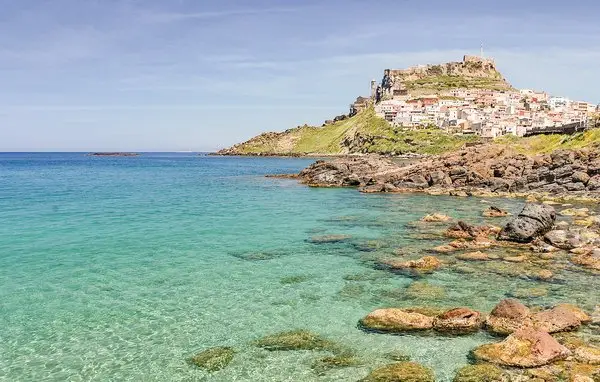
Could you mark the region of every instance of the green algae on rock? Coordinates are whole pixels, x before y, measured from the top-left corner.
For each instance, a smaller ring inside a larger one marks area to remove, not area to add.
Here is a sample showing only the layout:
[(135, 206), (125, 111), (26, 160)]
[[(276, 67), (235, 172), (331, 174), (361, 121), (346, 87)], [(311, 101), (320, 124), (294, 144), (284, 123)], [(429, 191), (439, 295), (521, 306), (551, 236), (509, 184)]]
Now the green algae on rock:
[(360, 381), (364, 382), (434, 382), (435, 380), (433, 371), (425, 366), (412, 362), (402, 362), (400, 363), (392, 364), (377, 369), (373, 371), (365, 378)]
[(338, 348), (334, 343), (321, 337), (319, 334), (313, 333), (307, 330), (294, 330), (266, 336), (254, 342), (256, 346), (272, 351), (307, 350), (330, 350)]
[(359, 321), (359, 327), (364, 329), (384, 332), (397, 333), (417, 331), (428, 330), (433, 328), (433, 324), (434, 318), (418, 313), (412, 312), (408, 312), (404, 310), (395, 308), (375, 310)]
[(426, 282), (415, 281), (409, 285), (406, 289), (406, 296), (412, 299), (425, 300), (438, 300), (445, 297), (446, 293), (443, 287), (438, 286), (430, 284)]
[(226, 367), (233, 359), (235, 354), (235, 349), (228, 347), (217, 347), (202, 351), (189, 359), (190, 363), (196, 366), (212, 372), (214, 371), (218, 371)]
[(480, 364), (476, 365), (468, 365), (458, 370), (452, 382), (508, 382), (508, 377), (502, 369), (495, 365), (489, 364)]
[(294, 275), (292, 276), (287, 276), (280, 279), (280, 283), (283, 284), (296, 284), (300, 283), (305, 282), (311, 279), (314, 276), (308, 275)]
[(321, 375), (325, 374), (329, 370), (341, 368), (352, 367), (361, 365), (361, 362), (354, 355), (350, 354), (341, 354), (339, 355), (329, 356), (321, 358), (313, 362), (311, 367), (317, 374)]

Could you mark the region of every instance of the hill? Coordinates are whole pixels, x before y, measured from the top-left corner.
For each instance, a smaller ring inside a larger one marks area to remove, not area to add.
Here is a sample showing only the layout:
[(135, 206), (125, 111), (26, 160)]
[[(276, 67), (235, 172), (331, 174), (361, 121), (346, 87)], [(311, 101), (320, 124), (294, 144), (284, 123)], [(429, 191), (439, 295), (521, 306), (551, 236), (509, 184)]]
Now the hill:
[(219, 155), (335, 155), (371, 153), (398, 155), (411, 153), (424, 154), (436, 154), (454, 150), (478, 138), (471, 136), (455, 136), (447, 134), (438, 129), (429, 129), (406, 131), (394, 128), (386, 121), (376, 116), (372, 106), (352, 117), (321, 127), (304, 126), (278, 133), (265, 133), (230, 148), (219, 151)]

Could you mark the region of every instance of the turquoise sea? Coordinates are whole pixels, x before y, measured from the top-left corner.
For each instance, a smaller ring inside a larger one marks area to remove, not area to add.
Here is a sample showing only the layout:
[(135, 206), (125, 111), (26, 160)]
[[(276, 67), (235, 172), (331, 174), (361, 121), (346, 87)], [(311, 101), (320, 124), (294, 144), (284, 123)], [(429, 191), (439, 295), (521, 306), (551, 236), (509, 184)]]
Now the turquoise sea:
[[(403, 353), (435, 370), (437, 381), (450, 381), (456, 369), (468, 362), (467, 355), (472, 347), (493, 340), (484, 333), (464, 337), (398, 336), (365, 333), (357, 328), (357, 321), (375, 308), (397, 306), (466, 306), (487, 311), (505, 296), (518, 295), (531, 305), (545, 305), (567, 300), (591, 310), (599, 301), (589, 285), (597, 285), (590, 274), (576, 273), (566, 265), (555, 269), (556, 282), (543, 284), (504, 273), (471, 273), (448, 266), (422, 280), (391, 273), (377, 265), (377, 260), (401, 255), (408, 259), (422, 257), (433, 247), (448, 241), (438, 238), (430, 228), (411, 223), (436, 210), (473, 223), (485, 222), (480, 213), (491, 201), (477, 198), (436, 197), (420, 195), (363, 195), (352, 189), (313, 189), (298, 184), (295, 180), (267, 178), (263, 175), (296, 172), (310, 164), (311, 159), (205, 157), (191, 154), (148, 154), (138, 157), (96, 158), (77, 153), (0, 153), (0, 381), (357, 381), (375, 367), (391, 363), (388, 352)], [(295, 329), (308, 329), (355, 351), (362, 364), (318, 373), (310, 366), (327, 353), (315, 351), (270, 352), (253, 346), (252, 341), (268, 334)], [(231, 365), (212, 374), (186, 363), (186, 359), (198, 352), (214, 346), (232, 346), (238, 351)], [(491, 202), (514, 213), (522, 208), (524, 201), (499, 199)], [(313, 243), (310, 238), (326, 235), (350, 235), (346, 241), (335, 243)], [(415, 294), (415, 282), (432, 293)]]

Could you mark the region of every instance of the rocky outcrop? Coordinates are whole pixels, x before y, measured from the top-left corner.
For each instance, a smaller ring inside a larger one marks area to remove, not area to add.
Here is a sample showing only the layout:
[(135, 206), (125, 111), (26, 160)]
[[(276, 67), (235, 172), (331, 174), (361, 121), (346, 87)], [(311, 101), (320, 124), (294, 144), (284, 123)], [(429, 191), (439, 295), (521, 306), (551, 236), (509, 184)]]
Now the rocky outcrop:
[(545, 234), (552, 229), (556, 218), (556, 214), (554, 208), (548, 205), (538, 204), (527, 204), (519, 215), (507, 224), (498, 236), (499, 240), (511, 241), (523, 243), (528, 243), (532, 241), (537, 237)]
[[(383, 159), (377, 160), (372, 157), (339, 158), (331, 161), (318, 162), (302, 172), (300, 177), (305, 183), (317, 186), (357, 186), (362, 192), (414, 192), (419, 191), (434, 194), (477, 194), (484, 195), (531, 194), (548, 195), (555, 198), (562, 197), (600, 198), (600, 150), (589, 149), (573, 150), (559, 150), (551, 154), (529, 156), (512, 151), (508, 146), (489, 144), (465, 148), (455, 152), (434, 157), (420, 159), (407, 164), (399, 164)], [(585, 182), (586, 177), (581, 174), (574, 176), (575, 171), (585, 173), (591, 178)]]
[(494, 206), (490, 206), (483, 212), (483, 216), (486, 217), (504, 217), (510, 215), (508, 212), (499, 208)]
[(359, 325), (365, 329), (384, 332), (400, 333), (404, 332), (428, 330), (433, 328), (434, 318), (415, 312), (409, 312), (403, 309), (389, 308), (387, 309), (379, 309), (374, 311), (359, 321)]
[(571, 353), (567, 348), (559, 343), (551, 336), (547, 333), (542, 331), (538, 331), (531, 328), (526, 328), (519, 330), (512, 334), (503, 341), (499, 343), (483, 345), (473, 350), (472, 355), (477, 360), (505, 366), (529, 368), (543, 366), (559, 360), (567, 358)]

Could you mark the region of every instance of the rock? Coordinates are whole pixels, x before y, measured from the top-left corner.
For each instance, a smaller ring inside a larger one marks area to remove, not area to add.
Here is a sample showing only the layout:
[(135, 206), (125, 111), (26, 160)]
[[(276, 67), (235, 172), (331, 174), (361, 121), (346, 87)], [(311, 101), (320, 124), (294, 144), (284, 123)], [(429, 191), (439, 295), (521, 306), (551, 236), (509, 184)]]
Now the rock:
[(467, 365), (458, 370), (452, 382), (508, 382), (509, 378), (502, 369), (495, 365), (489, 364), (480, 364), (476, 365)]
[(441, 261), (437, 258), (433, 256), (426, 256), (417, 260), (403, 261), (387, 261), (383, 263), (387, 265), (392, 269), (397, 270), (407, 270), (416, 273), (431, 273), (441, 267)]
[(264, 337), (254, 342), (254, 345), (270, 351), (306, 350), (330, 350), (335, 348), (335, 344), (323, 338), (319, 335), (306, 330), (293, 330), (295, 331), (282, 332)]
[(499, 208), (494, 206), (490, 206), (483, 212), (483, 216), (486, 217), (505, 217), (510, 215), (508, 212)]
[(576, 360), (583, 363), (594, 365), (600, 365), (600, 348), (593, 347), (589, 346), (584, 346), (576, 349), (574, 353)]
[(328, 370), (350, 367), (359, 366), (361, 363), (357, 358), (350, 354), (346, 355), (342, 355), (328, 356), (317, 360), (311, 365), (311, 369), (319, 375), (324, 375)]
[(217, 347), (215, 348), (208, 349), (201, 352), (189, 359), (190, 363), (196, 366), (212, 372), (220, 370), (226, 367), (233, 359), (235, 354), (235, 350), (229, 347)]
[(427, 215), (422, 218), (421, 219), (422, 222), (447, 222), (451, 220), (452, 219), (448, 216), (440, 213), (432, 213), (434, 214)]
[(432, 186), (447, 186), (452, 184), (452, 180), (451, 179), (445, 172), (439, 170), (437, 171), (433, 171), (430, 175), (429, 180), (429, 184)]
[(547, 288), (541, 287), (533, 287), (529, 288), (518, 288), (509, 293), (508, 295), (515, 298), (522, 299), (528, 299), (542, 297), (547, 296), (548, 292)]
[(359, 321), (359, 325), (365, 329), (385, 332), (398, 333), (416, 331), (428, 330), (433, 328), (434, 318), (418, 313), (412, 312), (408, 312), (404, 310), (395, 308), (389, 308), (387, 309), (378, 309), (368, 315)]
[(554, 276), (554, 274), (549, 270), (541, 270), (539, 271), (533, 275), (533, 278), (543, 281), (547, 281), (552, 279)]
[(585, 172), (581, 171), (577, 171), (573, 173), (572, 178), (571, 178), (573, 182), (578, 183), (583, 183), (584, 185), (587, 184), (590, 179), (590, 176)]
[(488, 254), (481, 252), (477, 251), (479, 252), (474, 252), (457, 255), (456, 258), (460, 260), (467, 261), (488, 261), (492, 260), (489, 256)]
[(600, 190), (600, 175), (595, 175), (588, 181), (587, 188), (587, 189), (591, 191), (595, 191)]
[(415, 281), (409, 285), (409, 286), (406, 290), (406, 296), (412, 299), (427, 300), (436, 300), (444, 297), (445, 293), (444, 288), (437, 286), (424, 282)]
[(548, 333), (553, 333), (576, 330), (580, 327), (582, 323), (580, 319), (578, 318), (579, 314), (573, 312), (573, 310), (564, 306), (559, 305), (549, 310), (547, 310), (534, 314), (531, 318), (532, 326), (538, 330), (544, 331)]
[(587, 208), (581, 208), (577, 209), (573, 208), (569, 208), (569, 209), (562, 210), (560, 213), (561, 216), (580, 217), (588, 217), (589, 215), (589, 209)]
[(432, 370), (414, 362), (403, 362), (389, 365), (377, 369), (373, 371), (365, 378), (360, 381), (364, 382), (435, 382), (434, 374)]
[(480, 312), (465, 308), (456, 308), (439, 315), (434, 321), (434, 329), (441, 332), (457, 334), (469, 333), (474, 332), (479, 330), (483, 324), (484, 318)]
[(551, 245), (558, 248), (565, 250), (570, 250), (580, 245), (580, 241), (574, 234), (569, 231), (563, 230), (554, 230), (547, 233), (544, 236), (545, 241)]
[(492, 311), (486, 319), (486, 326), (488, 330), (496, 334), (506, 335), (511, 333), (518, 329), (528, 321), (531, 312), (525, 305), (514, 299), (505, 299), (500, 302)]
[(592, 322), (592, 317), (589, 315), (583, 310), (577, 306), (572, 304), (564, 303), (556, 305), (556, 308), (564, 309), (569, 311), (577, 317), (581, 322), (582, 323), (588, 323)]
[(508, 262), (515, 263), (522, 263), (526, 261), (528, 257), (526, 255), (522, 254), (522, 255), (505, 257), (501, 260)]
[(318, 244), (337, 243), (349, 240), (352, 237), (349, 235), (341, 235), (337, 234), (339, 235), (331, 235), (315, 236), (311, 237), (310, 242), (313, 243)]
[(556, 218), (556, 214), (553, 207), (542, 204), (529, 204), (525, 205), (523, 211), (515, 218), (510, 221), (498, 235), (499, 240), (511, 241), (523, 243), (529, 243), (535, 238), (543, 235), (551, 230)]
[(499, 343), (483, 345), (473, 350), (472, 355), (476, 360), (488, 362), (504, 366), (529, 368), (543, 366), (559, 360), (567, 358), (571, 353), (567, 348), (560, 344), (551, 336), (547, 333), (542, 331), (538, 331), (531, 328), (525, 328), (516, 331), (503, 341)]

